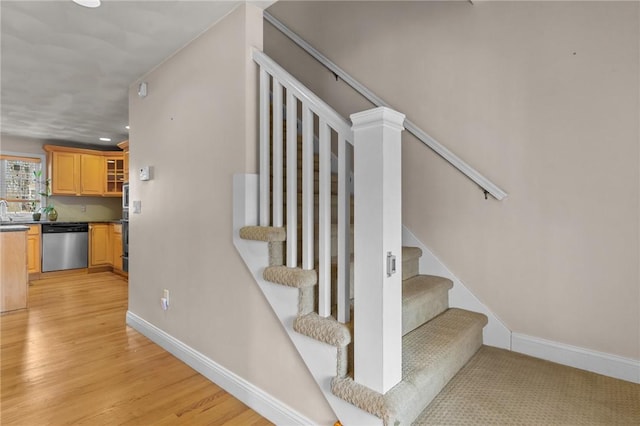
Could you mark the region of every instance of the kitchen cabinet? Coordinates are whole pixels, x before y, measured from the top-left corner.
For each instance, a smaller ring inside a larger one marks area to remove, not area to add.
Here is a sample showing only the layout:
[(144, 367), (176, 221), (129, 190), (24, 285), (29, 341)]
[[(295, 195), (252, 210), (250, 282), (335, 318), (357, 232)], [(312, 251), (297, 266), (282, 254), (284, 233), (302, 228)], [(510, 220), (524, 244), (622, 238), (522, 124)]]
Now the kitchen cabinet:
[(102, 156), (87, 154), (81, 154), (69, 152), (52, 152), (50, 164), (51, 188), (52, 195), (76, 195), (99, 196), (103, 194), (104, 165)]
[(112, 265), (112, 260), (113, 252), (110, 235), (110, 224), (106, 223), (91, 223), (89, 227), (89, 267), (104, 266)]
[(124, 162), (125, 162), (123, 153), (116, 153), (114, 154), (104, 155), (105, 179), (104, 196), (122, 196), (122, 187), (125, 180), (125, 171)]
[(40, 225), (30, 225), (27, 234), (27, 252), (28, 274), (37, 274), (41, 272), (41, 238)]
[(5, 312), (20, 309), (27, 308), (28, 290), (27, 249), (27, 231), (25, 227), (20, 230), (11, 231), (7, 227), (0, 232), (0, 255), (0, 312)]
[(118, 147), (123, 150), (124, 176), (124, 182), (129, 182), (129, 140), (125, 140), (117, 144)]
[(112, 236), (113, 234), (112, 242), (113, 256), (112, 254), (113, 264), (113, 269), (118, 272), (121, 272), (123, 268), (122, 249), (122, 224), (112, 224)]
[(71, 152), (51, 152), (48, 163), (49, 169), (49, 174), (51, 181), (51, 192), (55, 195), (76, 195), (78, 191), (78, 180), (80, 173), (80, 159), (79, 155)]
[(128, 141), (126, 141), (127, 152), (113, 151), (102, 151), (50, 145), (44, 145), (43, 149), (47, 152), (48, 175), (51, 179), (51, 195), (94, 196), (122, 196), (122, 184), (128, 181)]
[(104, 181), (105, 177), (104, 166), (104, 157), (100, 155), (86, 154), (80, 154), (80, 162), (81, 164), (79, 182), (80, 180), (80, 195), (102, 196), (104, 192)]

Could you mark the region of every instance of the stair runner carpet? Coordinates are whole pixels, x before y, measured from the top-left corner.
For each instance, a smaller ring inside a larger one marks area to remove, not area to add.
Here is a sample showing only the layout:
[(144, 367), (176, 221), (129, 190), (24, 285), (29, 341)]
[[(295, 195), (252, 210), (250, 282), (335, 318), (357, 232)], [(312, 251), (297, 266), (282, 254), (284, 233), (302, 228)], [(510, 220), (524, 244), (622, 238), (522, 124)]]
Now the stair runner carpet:
[(468, 426), (485, 425), (570, 425), (574, 426), (589, 425), (640, 425), (640, 385), (539, 359), (498, 348), (483, 346), (414, 422), (415, 426), (448, 425)]
[[(336, 347), (336, 375), (332, 381), (332, 392), (337, 396), (382, 419), (385, 425), (410, 425), (482, 345), (482, 330), (488, 321), (484, 315), (457, 309), (449, 309), (448, 292), (453, 282), (444, 278), (419, 275), (419, 259), (422, 254), (420, 249), (412, 247), (402, 247), (403, 306), (402, 341), (402, 381), (383, 395), (355, 382), (352, 377), (353, 364), (352, 324), (341, 324), (331, 317), (323, 318), (315, 313), (317, 275), (315, 270), (306, 270), (284, 267), (284, 244), (286, 237), (285, 228), (252, 226), (243, 228), (240, 232), (241, 238), (269, 242), (269, 265), (264, 269), (263, 278), (268, 281), (289, 287), (294, 291), (298, 291), (298, 315), (294, 322), (294, 330), (309, 337)], [(332, 175), (331, 218), (337, 217), (336, 175)], [(331, 227), (331, 255), (336, 256), (336, 224)], [(314, 177), (317, 181), (318, 156), (314, 155)], [(318, 205), (318, 195), (316, 191), (314, 203)], [(301, 172), (299, 168), (297, 177), (300, 184)], [(351, 215), (352, 221), (354, 211), (352, 198)], [(299, 152), (298, 157), (299, 167), (301, 157)], [(302, 197), (298, 194), (298, 204)]]
[[(355, 382), (347, 372), (352, 370), (347, 354), (352, 344), (352, 324), (341, 324), (331, 317), (323, 318), (314, 313), (315, 298), (316, 272), (282, 266), (282, 246), (285, 235), (283, 228), (247, 227), (241, 230), (241, 238), (270, 242), (270, 266), (262, 273), (265, 280), (299, 290), (298, 316), (294, 322), (294, 329), (298, 332), (337, 348), (336, 375), (332, 382), (332, 392), (337, 396), (383, 419), (385, 425), (410, 425), (482, 345), (482, 329), (488, 321), (484, 315), (457, 309), (448, 309), (448, 291), (452, 286), (451, 281), (445, 278), (419, 275), (418, 267), (421, 250), (403, 246), (403, 380), (383, 395)], [(272, 250), (279, 254), (273, 256)]]

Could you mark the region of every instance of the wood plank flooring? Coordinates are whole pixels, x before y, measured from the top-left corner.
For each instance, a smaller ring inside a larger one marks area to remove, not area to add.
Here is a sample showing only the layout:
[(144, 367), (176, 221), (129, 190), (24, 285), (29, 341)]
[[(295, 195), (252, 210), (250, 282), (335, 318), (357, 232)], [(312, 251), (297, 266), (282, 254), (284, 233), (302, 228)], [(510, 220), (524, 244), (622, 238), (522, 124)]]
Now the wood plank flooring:
[(125, 324), (127, 304), (127, 282), (117, 275), (107, 272), (92, 274), (70, 275), (33, 281), (29, 292), (29, 309), (5, 314), (0, 317), (0, 381), (0, 425), (59, 425), (66, 424), (111, 425), (115, 424), (130, 425), (271, 425), (268, 421), (158, 346)]

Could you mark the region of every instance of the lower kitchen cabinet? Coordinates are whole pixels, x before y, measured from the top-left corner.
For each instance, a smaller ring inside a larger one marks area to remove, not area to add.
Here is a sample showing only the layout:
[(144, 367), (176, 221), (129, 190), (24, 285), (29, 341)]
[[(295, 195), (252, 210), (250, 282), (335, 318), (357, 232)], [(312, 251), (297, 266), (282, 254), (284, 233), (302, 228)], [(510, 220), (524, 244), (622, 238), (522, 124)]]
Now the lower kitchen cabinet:
[[(94, 268), (93, 272), (112, 270), (126, 276), (123, 270), (122, 247), (122, 225), (119, 223), (89, 223), (88, 248), (88, 263), (89, 273)], [(37, 278), (41, 272), (42, 254), (41, 225), (30, 225), (27, 233), (27, 247), (26, 245), (28, 273), (31, 279)]]
[(27, 234), (27, 249), (28, 271), (29, 274), (36, 274), (41, 272), (41, 238), (40, 225), (30, 225)]
[(113, 263), (113, 269), (116, 271), (121, 272), (123, 268), (122, 249), (122, 224), (112, 224), (113, 237), (112, 239), (113, 257), (112, 255)]
[(105, 223), (91, 223), (89, 229), (89, 267), (104, 266), (112, 265), (113, 261), (112, 260), (113, 253), (111, 241), (111, 224)]
[(27, 307), (28, 293), (27, 250), (27, 230), (4, 232), (0, 232), (0, 246), (9, 248), (1, 251), (0, 262), (0, 312), (12, 311), (19, 309), (23, 309)]

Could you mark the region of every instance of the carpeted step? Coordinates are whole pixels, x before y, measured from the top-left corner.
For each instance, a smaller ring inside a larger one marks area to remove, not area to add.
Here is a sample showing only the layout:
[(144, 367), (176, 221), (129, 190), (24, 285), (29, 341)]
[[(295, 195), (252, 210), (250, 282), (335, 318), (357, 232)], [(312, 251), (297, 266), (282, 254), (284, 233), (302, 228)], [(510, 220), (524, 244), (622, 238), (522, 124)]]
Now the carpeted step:
[[(337, 192), (333, 191), (330, 197), (331, 208), (330, 211), (331, 216), (331, 220), (334, 221), (337, 219), (338, 211), (338, 197)], [(303, 202), (302, 201), (302, 194), (298, 193), (297, 198), (296, 196), (297, 202), (298, 222), (301, 220)], [(354, 220), (355, 207), (354, 199), (351, 195), (350, 202), (350, 218), (352, 224)], [(319, 202), (319, 195), (317, 191), (314, 194), (314, 210), (316, 217), (315, 221), (317, 219)], [(286, 205), (287, 196), (286, 189), (283, 193), (283, 204)], [(273, 206), (270, 204), (270, 208)], [(269, 201), (272, 203), (272, 200)]]
[(402, 333), (405, 335), (429, 321), (448, 309), (448, 292), (453, 286), (453, 282), (446, 278), (436, 276), (424, 275), (418, 275), (403, 281), (402, 286)]
[(286, 240), (286, 228), (282, 227), (258, 226), (247, 226), (240, 229), (239, 234), (240, 238), (248, 240), (271, 242), (281, 242)]
[(282, 265), (284, 261), (284, 242), (286, 239), (286, 229), (283, 227), (257, 226), (247, 226), (240, 229), (239, 234), (240, 238), (248, 240), (263, 241), (268, 243), (269, 265), (272, 266)]
[[(338, 224), (331, 224), (330, 237), (330, 251), (332, 257), (337, 256), (338, 248)], [(297, 227), (298, 237), (298, 258), (301, 258), (302, 252), (302, 245), (301, 241), (302, 237), (302, 225), (300, 220)], [(351, 252), (353, 251), (354, 243), (354, 229), (352, 226), (350, 229), (350, 236), (349, 243), (351, 248)], [(319, 226), (316, 221), (314, 228), (314, 240), (317, 241), (319, 232)], [(318, 259), (319, 252), (316, 249), (314, 252), (316, 262)]]
[[(302, 188), (302, 184), (303, 178), (302, 171), (298, 168), (296, 175), (297, 188), (299, 189)], [(337, 190), (338, 180), (338, 174), (332, 171), (330, 181), (331, 179), (331, 186)], [(320, 174), (318, 169), (316, 169), (313, 176), (314, 182), (314, 187), (317, 192), (319, 185), (319, 174)], [(284, 167), (282, 172), (283, 182), (283, 186), (286, 182), (287, 172), (286, 167)], [(273, 178), (273, 169), (271, 171), (270, 177)]]
[(340, 323), (332, 317), (322, 317), (313, 311), (303, 315), (298, 315), (294, 321), (293, 328), (297, 332), (322, 342), (336, 347), (336, 373), (338, 377), (345, 377), (348, 369), (348, 346), (351, 341), (351, 330), (349, 325)]
[(267, 281), (274, 283), (296, 288), (302, 288), (311, 287), (317, 284), (317, 275), (316, 270), (306, 270), (299, 268), (292, 268), (284, 266), (271, 266), (266, 268), (263, 273), (263, 278)]
[(419, 260), (422, 255), (422, 250), (417, 247), (402, 247), (402, 279), (405, 280), (418, 275), (419, 267)]
[[(448, 308), (448, 290), (452, 287), (453, 283), (446, 278), (416, 275), (411, 276), (413, 277), (403, 281), (403, 335), (412, 330), (405, 331), (404, 322), (405, 312), (408, 312), (409, 317), (415, 317), (414, 321), (408, 323), (412, 324), (424, 317), (421, 323), (414, 325), (411, 329), (415, 328), (444, 311)], [(403, 275), (407, 263), (409, 263), (409, 268), (417, 271), (419, 258), (417, 254), (421, 255), (422, 251), (419, 248), (403, 246), (403, 255), (409, 252), (409, 259), (405, 261), (403, 257)], [(337, 240), (332, 228), (331, 254), (332, 256), (332, 282), (337, 282)], [(353, 253), (352, 253), (349, 266), (350, 270), (350, 282), (354, 284), (354, 268)], [(428, 304), (421, 313), (417, 305), (420, 301)], [(411, 302), (404, 302), (405, 294), (409, 297), (416, 300)], [(354, 291), (353, 286), (350, 289), (350, 299), (354, 299)], [(336, 300), (335, 287), (332, 290), (332, 300)], [(352, 228), (351, 246), (353, 249), (354, 237)], [(407, 283), (415, 277), (418, 277), (415, 282)], [(438, 311), (439, 307), (444, 305), (444, 309)], [(419, 312), (414, 311), (414, 304)], [(423, 292), (426, 294), (422, 296), (418, 295)], [(405, 290), (406, 285), (410, 286)], [(405, 307), (406, 303), (410, 304)]]
[[(331, 204), (331, 218), (334, 219), (337, 217), (338, 211), (338, 194), (331, 194), (330, 200)], [(354, 199), (352, 196), (350, 199), (350, 219), (353, 224), (355, 210), (354, 205)], [(302, 212), (302, 198), (300, 193), (297, 198), (297, 207), (299, 212)], [(314, 207), (317, 209), (319, 205), (319, 194), (316, 192), (314, 195)]]
[(351, 341), (351, 333), (347, 325), (341, 323), (330, 317), (325, 318), (320, 316), (316, 313), (310, 313), (310, 314), (299, 316), (294, 320), (294, 330), (299, 333), (336, 347), (343, 347), (348, 345)]
[(355, 382), (351, 377), (337, 377), (332, 380), (332, 391), (335, 395), (360, 408), (383, 419), (385, 425), (410, 425), (452, 378), (466, 363), (482, 345), (482, 329), (487, 322), (485, 315), (458, 309), (449, 309), (429, 322), (407, 334), (403, 338), (403, 380), (383, 395)]

